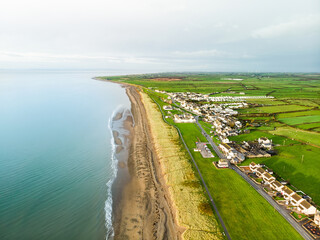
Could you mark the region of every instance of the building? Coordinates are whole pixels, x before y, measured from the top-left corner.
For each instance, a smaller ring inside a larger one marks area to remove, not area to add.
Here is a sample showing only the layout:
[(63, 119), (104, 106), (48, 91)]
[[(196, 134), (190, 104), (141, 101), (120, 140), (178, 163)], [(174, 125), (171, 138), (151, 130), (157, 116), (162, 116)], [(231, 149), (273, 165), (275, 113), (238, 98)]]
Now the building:
[(174, 122), (177, 123), (192, 123), (196, 122), (195, 118), (190, 114), (180, 114), (182, 115), (175, 114), (174, 117)]
[(290, 201), (290, 196), (294, 194), (295, 192), (289, 188), (288, 187), (284, 187), (281, 191), (281, 193), (286, 200), (289, 201)]
[(269, 150), (272, 149), (272, 140), (267, 139), (269, 138), (262, 137), (258, 139), (258, 143), (259, 143), (261, 147)]
[(170, 110), (168, 111), (173, 110), (173, 107), (171, 105), (167, 105), (163, 106), (164, 111), (165, 110)]
[(294, 193), (294, 194), (290, 196), (290, 204), (294, 206), (299, 206), (299, 205), (304, 199), (301, 197), (296, 193)]
[(266, 171), (262, 168), (261, 167), (257, 168), (255, 172), (258, 177), (261, 177), (265, 172)]
[(282, 192), (281, 191), (284, 186), (278, 181), (273, 181), (270, 185), (270, 187), (274, 190), (278, 192)]
[(320, 213), (318, 210), (314, 217), (314, 223), (320, 227)]
[(219, 166), (217, 167), (224, 168), (228, 168), (228, 160), (224, 159), (220, 159), (217, 165)]
[(307, 215), (313, 215), (317, 213), (317, 209), (305, 200), (303, 200), (299, 205), (297, 208), (298, 210)]
[(253, 172), (255, 172), (258, 168), (262, 167), (260, 165), (253, 162), (251, 162), (249, 166), (250, 170)]
[(265, 173), (261, 175), (263, 176), (261, 176), (265, 183), (266, 184), (270, 185), (274, 180), (275, 182), (275, 177), (273, 177), (270, 173), (266, 172), (263, 172)]

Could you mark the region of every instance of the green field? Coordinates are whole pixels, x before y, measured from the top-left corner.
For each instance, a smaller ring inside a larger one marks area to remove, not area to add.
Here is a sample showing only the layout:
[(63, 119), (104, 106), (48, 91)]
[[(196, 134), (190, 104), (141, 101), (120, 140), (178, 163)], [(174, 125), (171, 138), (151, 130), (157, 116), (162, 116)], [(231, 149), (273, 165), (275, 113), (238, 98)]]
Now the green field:
[(270, 167), (275, 172), (285, 179), (290, 181), (291, 184), (300, 189), (312, 197), (316, 204), (320, 205), (320, 159), (319, 157), (320, 153), (320, 149), (315, 147), (302, 145), (300, 144), (296, 144), (293, 146), (285, 146), (277, 147), (278, 155), (273, 156), (269, 158), (261, 158), (249, 159), (243, 162), (241, 165), (249, 165), (251, 161), (258, 163), (263, 163)]
[(277, 114), (277, 118), (288, 118), (302, 116), (313, 116), (315, 115), (320, 116), (320, 110), (311, 110), (309, 111), (305, 111), (289, 113), (285, 113)]
[(309, 130), (312, 130), (313, 131), (318, 128), (320, 128), (320, 122), (316, 123), (311, 123), (298, 125), (294, 126), (301, 129)]
[(285, 123), (289, 125), (294, 125), (306, 123), (319, 122), (320, 122), (320, 115), (313, 115), (309, 116), (305, 116), (295, 117), (287, 118), (283, 118), (277, 119), (280, 121)]
[(278, 113), (285, 112), (298, 111), (311, 109), (311, 107), (308, 107), (296, 105), (279, 105), (277, 106), (270, 106), (254, 108), (244, 109), (240, 112), (243, 113)]
[(316, 145), (320, 147), (320, 134), (316, 132), (312, 132), (294, 128), (286, 126), (287, 127), (279, 127), (275, 130), (274, 131), (270, 131), (270, 133), (287, 137), (293, 139), (297, 140), (310, 144)]
[[(301, 239), (300, 236), (278, 212), (274, 211), (271, 205), (262, 197), (246, 182), (235, 172), (229, 169), (217, 170), (212, 163), (213, 159), (203, 159), (200, 154), (192, 151), (198, 138), (202, 141), (206, 141), (195, 124), (188, 123), (186, 124), (176, 124), (180, 129), (188, 146), (197, 162), (197, 163), (222, 216), (233, 239), (286, 239), (287, 236), (291, 239)], [(237, 224), (241, 221), (241, 225)], [(277, 227), (277, 231), (273, 230)]]

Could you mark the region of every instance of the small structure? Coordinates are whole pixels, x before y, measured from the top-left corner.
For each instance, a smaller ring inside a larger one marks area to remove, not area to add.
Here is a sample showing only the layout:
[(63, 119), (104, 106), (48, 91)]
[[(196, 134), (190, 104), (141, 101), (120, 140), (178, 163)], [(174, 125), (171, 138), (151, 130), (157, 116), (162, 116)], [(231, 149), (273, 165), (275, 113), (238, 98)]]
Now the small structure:
[(320, 213), (318, 210), (314, 217), (314, 223), (320, 227)]
[(253, 172), (255, 172), (258, 168), (262, 167), (260, 165), (253, 162), (251, 162), (249, 166), (250, 170)]
[(272, 150), (272, 140), (267, 139), (269, 138), (262, 137), (258, 139), (258, 142), (262, 148), (270, 150), (271, 148)]
[(290, 196), (290, 204), (294, 206), (298, 206), (304, 199), (301, 197), (296, 193), (294, 193), (294, 194)]
[(317, 209), (312, 205), (305, 200), (303, 200), (299, 205), (297, 208), (298, 210), (307, 215), (313, 215), (317, 213)]
[(275, 182), (275, 177), (273, 177), (270, 173), (266, 172), (264, 172), (261, 177), (262, 177), (263, 181), (264, 179), (265, 184), (270, 185), (274, 180)]
[(282, 192), (281, 191), (284, 186), (278, 181), (273, 181), (270, 185), (270, 187), (274, 190), (278, 192)]
[(173, 108), (171, 105), (167, 105), (163, 106), (163, 109), (166, 110), (170, 111), (174, 109)]
[(290, 201), (290, 196), (294, 194), (295, 192), (289, 188), (285, 186), (281, 191), (281, 193), (286, 200), (289, 201)]
[(174, 117), (174, 122), (177, 123), (192, 123), (196, 122), (195, 118), (190, 114), (180, 114), (182, 115), (175, 114)]
[(228, 168), (229, 164), (228, 166), (228, 160), (226, 159), (220, 159), (217, 165), (218, 167), (223, 168)]
[(195, 150), (193, 151), (200, 152), (203, 158), (214, 158), (214, 156), (209, 148), (208, 148), (206, 143), (200, 142), (196, 142), (197, 149), (193, 149)]

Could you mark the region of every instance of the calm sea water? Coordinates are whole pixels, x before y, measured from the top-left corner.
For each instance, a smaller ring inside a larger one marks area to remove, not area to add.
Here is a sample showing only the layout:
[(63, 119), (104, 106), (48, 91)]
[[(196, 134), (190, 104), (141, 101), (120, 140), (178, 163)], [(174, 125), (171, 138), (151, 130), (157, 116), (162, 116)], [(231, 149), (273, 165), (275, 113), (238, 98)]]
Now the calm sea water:
[(130, 103), (123, 89), (117, 84), (102, 82), (90, 79), (95, 76), (113, 74), (106, 72), (2, 72), (0, 74), (0, 239), (87, 239), (105, 239), (109, 230), (108, 223), (108, 198), (110, 182), (114, 176), (114, 169), (112, 169), (112, 153), (111, 134), (108, 124), (115, 109), (121, 105), (129, 107)]

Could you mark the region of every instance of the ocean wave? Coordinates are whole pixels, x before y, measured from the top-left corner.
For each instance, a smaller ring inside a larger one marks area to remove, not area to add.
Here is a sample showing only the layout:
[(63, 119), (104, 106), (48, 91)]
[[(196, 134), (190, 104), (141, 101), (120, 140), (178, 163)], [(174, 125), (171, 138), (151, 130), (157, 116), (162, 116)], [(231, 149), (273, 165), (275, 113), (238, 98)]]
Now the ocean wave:
[(112, 148), (111, 153), (111, 163), (112, 175), (110, 179), (106, 184), (107, 188), (107, 198), (105, 202), (105, 224), (107, 232), (106, 235), (106, 240), (112, 240), (114, 237), (114, 230), (112, 222), (112, 215), (113, 217), (112, 210), (113, 200), (112, 191), (112, 187), (113, 183), (117, 176), (118, 168), (117, 169), (118, 161), (118, 160), (115, 155), (116, 149), (116, 144), (114, 143), (113, 130), (113, 119), (123, 106), (124, 105), (120, 105), (116, 107), (116, 108), (109, 119), (108, 126), (108, 128), (111, 134), (111, 144)]

